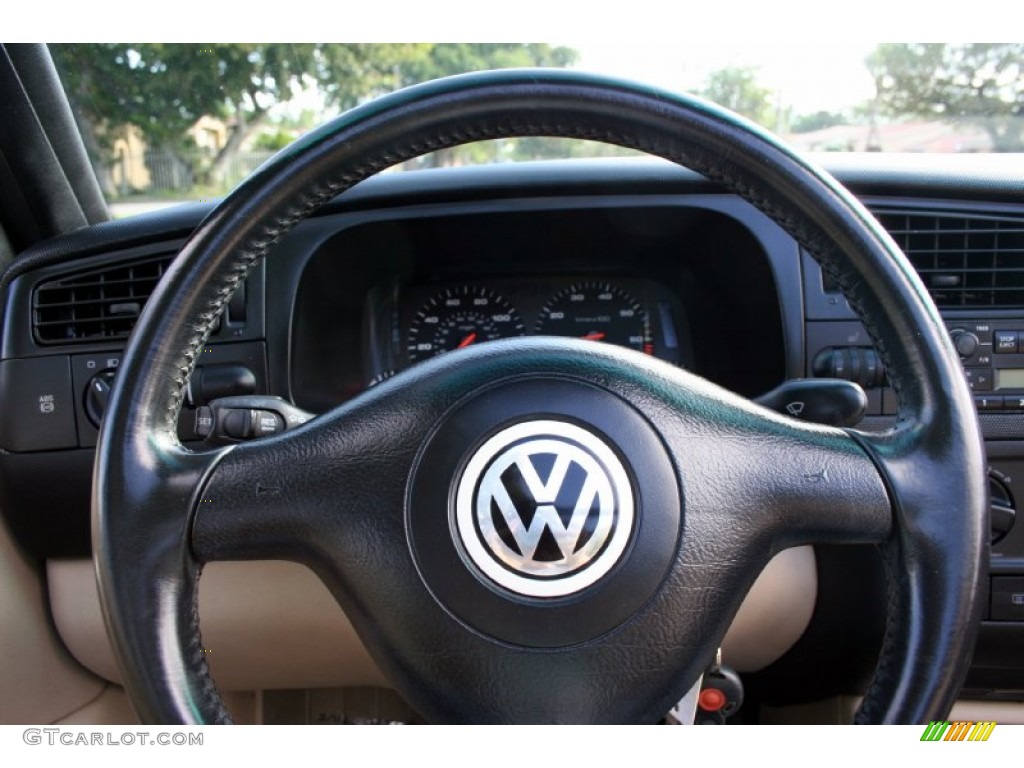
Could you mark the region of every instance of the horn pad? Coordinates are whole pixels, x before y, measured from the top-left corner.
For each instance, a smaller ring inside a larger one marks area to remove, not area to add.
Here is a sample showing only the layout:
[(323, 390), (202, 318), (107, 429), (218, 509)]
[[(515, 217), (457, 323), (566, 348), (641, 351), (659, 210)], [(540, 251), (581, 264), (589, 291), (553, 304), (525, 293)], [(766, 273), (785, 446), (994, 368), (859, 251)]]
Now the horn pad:
[(597, 386), (572, 379), (550, 377), (516, 380), (491, 386), (455, 406), (445, 415), (420, 454), (407, 492), (406, 517), (412, 551), (425, 583), (438, 602), (467, 625), (496, 639), (522, 646), (557, 647), (587, 642), (623, 624), (656, 593), (678, 548), (683, 506), (678, 480), (659, 435), (645, 418), (618, 396)]

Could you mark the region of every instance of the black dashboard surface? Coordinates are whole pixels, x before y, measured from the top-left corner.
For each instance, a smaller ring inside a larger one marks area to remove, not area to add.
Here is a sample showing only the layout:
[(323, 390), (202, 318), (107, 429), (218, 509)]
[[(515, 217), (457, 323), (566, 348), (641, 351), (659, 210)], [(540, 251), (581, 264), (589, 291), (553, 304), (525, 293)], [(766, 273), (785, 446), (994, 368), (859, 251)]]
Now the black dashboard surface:
[[(725, 212), (688, 202), (615, 197), (602, 200), (514, 201), (498, 209), (470, 205), (439, 216), (432, 210), (399, 219), (361, 223), (328, 238), (309, 255), (292, 305), (283, 308), (292, 317), (291, 394), (297, 404), (319, 413), (368, 385), (414, 363), (463, 344), (520, 335), (568, 335), (620, 344), (687, 367), (751, 397), (776, 385), (784, 378), (784, 349), (776, 281), (763, 248), (744, 226)], [(282, 258), (280, 267), (270, 263), (271, 276), (293, 260)]]
[[(210, 382), (194, 380), (193, 407), (244, 368), (247, 390), (282, 397), (317, 415), (421, 359), (493, 337), (549, 333), (620, 342), (689, 369), (748, 398), (796, 377), (835, 375), (865, 384), (870, 402), (862, 428), (885, 428), (895, 405), (881, 371), (869, 372), (871, 343), (845, 301), (798, 246), (764, 215), (693, 174), (657, 160), (528, 164), (379, 176), (346, 193), (279, 243), (222, 319), (199, 363)], [(15, 404), (0, 419), (0, 503), (22, 545), (39, 558), (86, 555), (89, 550), (89, 486), (97, 417), (89, 395), (99, 373), (114, 377), (126, 336), (117, 322), (139, 311), (146, 295), (88, 294), (97, 280), (108, 290), (129, 270), (134, 281), (144, 265), (167, 263), (212, 205), (194, 204), (72, 233), (27, 251), (5, 272), (1, 384), (4, 400)], [(936, 228), (976, 233), (1000, 229), (1003, 255), (984, 262), (994, 269), (1017, 248), (1024, 225), (1024, 164), (1020, 159), (840, 157), (826, 163), (878, 215), (937, 221)], [(1014, 407), (1024, 361), (1024, 306), (971, 305), (967, 300), (941, 308), (952, 333), (971, 349), (964, 362), (975, 387), (997, 494), (1012, 511), (1015, 483), (1024, 480), (1024, 411)], [(992, 604), (968, 685), (988, 695), (1018, 697), (1024, 689), (1024, 608), (1013, 601), (1024, 578), (1024, 525), (1001, 532), (992, 554)], [(878, 568), (871, 558), (843, 555), (820, 566), (824, 594), (856, 569)], [(979, 265), (938, 263), (930, 287), (947, 287)], [(198, 411), (188, 406), (180, 422), (182, 438), (195, 441)], [(84, 308), (95, 303), (115, 311), (90, 326)], [(834, 615), (827, 619), (836, 632), (853, 631)], [(804, 680), (804, 697), (826, 693)], [(866, 631), (863, 644), (877, 643), (877, 633)], [(783, 665), (777, 675), (799, 675)]]

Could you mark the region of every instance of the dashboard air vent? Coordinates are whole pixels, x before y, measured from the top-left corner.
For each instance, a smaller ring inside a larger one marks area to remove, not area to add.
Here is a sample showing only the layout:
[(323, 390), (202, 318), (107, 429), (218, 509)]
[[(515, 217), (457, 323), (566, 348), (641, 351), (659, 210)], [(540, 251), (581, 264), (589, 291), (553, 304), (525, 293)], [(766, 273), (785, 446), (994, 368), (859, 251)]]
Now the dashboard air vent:
[(173, 255), (165, 254), (66, 275), (42, 283), (36, 287), (33, 297), (33, 328), (37, 342), (44, 344), (63, 344), (126, 338), (130, 334), (145, 303), (173, 259)]
[(1018, 308), (1024, 304), (1024, 219), (976, 214), (932, 213), (913, 210), (874, 210), (875, 215), (907, 256), (920, 275), (939, 308)]

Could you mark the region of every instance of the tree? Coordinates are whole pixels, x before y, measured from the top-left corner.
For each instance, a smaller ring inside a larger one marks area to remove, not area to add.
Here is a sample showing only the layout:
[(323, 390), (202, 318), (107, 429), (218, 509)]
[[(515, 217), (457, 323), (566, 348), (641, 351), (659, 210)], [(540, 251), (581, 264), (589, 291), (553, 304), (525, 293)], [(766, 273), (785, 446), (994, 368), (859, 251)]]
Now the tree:
[(474, 70), (518, 66), (566, 66), (576, 60), (575, 50), (543, 44), (168, 44), (118, 43), (52, 46), (53, 53), (101, 181), (109, 188), (109, 150), (126, 126), (138, 127), (150, 147), (181, 153), (188, 129), (204, 114), (224, 118), (232, 126), (226, 142), (206, 169), (214, 184), (222, 180), (229, 161), (264, 122), (275, 105), (288, 101), (303, 88), (316, 88), (326, 106), (345, 109), (387, 91), (422, 80)]
[(806, 133), (848, 123), (850, 119), (842, 113), (821, 110), (814, 113), (798, 116), (792, 122), (790, 131), (795, 134)]
[(1024, 44), (1015, 43), (981, 44), (882, 44), (868, 57), (867, 65), (875, 79), (880, 109), (894, 116), (912, 115), (929, 119), (954, 120), (979, 127), (990, 136), (995, 151), (1024, 151)]
[(301, 86), (326, 82), (337, 74), (335, 64), (343, 59), (351, 63), (349, 76), (323, 89), (327, 100), (347, 106), (366, 93), (371, 93), (390, 72), (381, 71), (393, 61), (376, 62), (385, 46), (339, 45), (328, 57), (321, 46), (310, 44), (173, 44), (117, 43), (111, 44), (59, 45), (51, 47), (87, 144), (92, 151), (102, 179), (108, 150), (126, 126), (136, 126), (152, 148), (178, 152), (183, 149), (187, 130), (204, 114), (231, 120), (232, 129), (209, 169), (211, 176), (219, 177), (228, 161), (266, 117), (273, 105), (290, 99)]
[[(525, 67), (565, 67), (575, 63), (578, 54), (573, 49), (537, 43), (448, 43), (430, 45), (404, 61), (397, 71), (399, 87), (454, 74), (491, 69)], [(418, 167), (434, 167), (464, 163), (484, 162), (493, 159), (500, 148), (492, 143), (485, 145), (467, 145), (434, 152), (416, 161)], [(508, 158), (515, 159), (533, 155), (537, 149), (536, 143), (529, 144), (529, 148), (524, 150), (523, 140), (511, 140), (508, 144)]]
[(423, 45), (403, 62), (399, 74), (399, 87), (458, 73), (494, 69), (521, 67), (565, 67), (575, 63), (578, 54), (572, 49), (537, 43), (445, 43)]
[(703, 87), (697, 93), (705, 98), (742, 115), (764, 126), (772, 124), (772, 108), (770, 102), (770, 91), (757, 82), (757, 69), (750, 67), (727, 67), (712, 72), (707, 78)]

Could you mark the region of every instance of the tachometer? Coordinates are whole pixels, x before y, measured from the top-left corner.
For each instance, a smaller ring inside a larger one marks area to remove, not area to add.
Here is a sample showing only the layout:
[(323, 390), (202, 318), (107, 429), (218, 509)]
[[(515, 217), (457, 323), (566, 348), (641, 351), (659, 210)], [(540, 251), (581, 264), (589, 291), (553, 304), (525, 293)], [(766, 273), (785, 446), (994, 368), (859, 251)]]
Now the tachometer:
[(407, 351), (411, 362), (417, 362), (448, 351), (491, 340), (524, 335), (525, 329), (519, 313), (502, 297), (487, 289), (468, 286), (460, 286), (445, 291), (429, 299), (415, 315), (410, 327), (407, 343)]
[(574, 337), (588, 340), (601, 341), (631, 348), (649, 354), (654, 354), (649, 318), (637, 301), (624, 291), (608, 283), (598, 282), (585, 282), (574, 284), (552, 297), (540, 312), (536, 328), (538, 334)]

